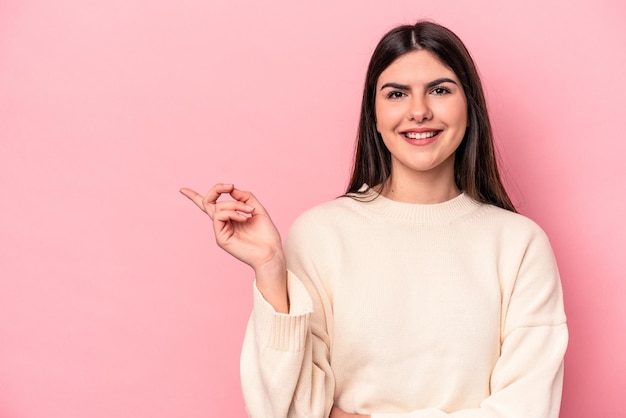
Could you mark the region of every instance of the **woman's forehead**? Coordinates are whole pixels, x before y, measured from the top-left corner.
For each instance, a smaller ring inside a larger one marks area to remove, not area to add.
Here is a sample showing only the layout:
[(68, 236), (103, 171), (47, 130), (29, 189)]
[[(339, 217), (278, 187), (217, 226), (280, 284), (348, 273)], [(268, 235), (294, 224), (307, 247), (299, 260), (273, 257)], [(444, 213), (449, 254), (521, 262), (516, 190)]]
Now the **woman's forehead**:
[(458, 78), (452, 69), (442, 62), (434, 53), (423, 49), (409, 52), (400, 56), (381, 72), (377, 84), (391, 80), (395, 81), (402, 80), (412, 80), (416, 82), (422, 81), (427, 82), (437, 78), (445, 77), (458, 80)]

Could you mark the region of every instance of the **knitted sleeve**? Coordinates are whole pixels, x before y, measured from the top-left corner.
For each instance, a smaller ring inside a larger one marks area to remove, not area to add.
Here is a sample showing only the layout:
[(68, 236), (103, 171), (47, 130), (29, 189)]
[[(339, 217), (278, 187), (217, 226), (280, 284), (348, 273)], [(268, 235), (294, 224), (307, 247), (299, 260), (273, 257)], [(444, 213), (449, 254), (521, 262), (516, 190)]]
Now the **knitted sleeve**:
[(568, 337), (560, 280), (552, 250), (545, 234), (537, 227), (533, 232), (517, 270), (516, 280), (502, 289), (503, 313), (501, 331), (501, 353), (490, 379), (491, 393), (478, 408), (447, 412), (434, 408), (423, 409), (404, 414), (373, 413), (371, 418), (558, 418), (559, 414), (563, 376), (563, 360), (567, 345)]
[(270, 304), (264, 300), (258, 289), (254, 288), (254, 307), (245, 336), (241, 359), (241, 376), (244, 399), (249, 416), (253, 418), (275, 418), (328, 417), (332, 408), (335, 383), (329, 360), (330, 347), (329, 326), (332, 322), (332, 310), (327, 288), (321, 283), (319, 266), (326, 255), (314, 248), (319, 241), (314, 237), (315, 228), (304, 228), (294, 225), (287, 241), (286, 250), (288, 262), (288, 291), (290, 303), (289, 315), (276, 313)]

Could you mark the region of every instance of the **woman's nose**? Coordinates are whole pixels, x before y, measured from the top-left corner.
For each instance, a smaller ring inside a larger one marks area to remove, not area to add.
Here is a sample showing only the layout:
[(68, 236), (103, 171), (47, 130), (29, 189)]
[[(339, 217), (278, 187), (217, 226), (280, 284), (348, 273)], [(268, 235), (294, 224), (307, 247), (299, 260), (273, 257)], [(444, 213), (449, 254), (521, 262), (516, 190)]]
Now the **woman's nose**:
[(409, 120), (415, 121), (419, 123), (432, 118), (432, 112), (430, 108), (426, 99), (418, 96), (414, 96), (411, 101), (411, 105), (409, 111)]

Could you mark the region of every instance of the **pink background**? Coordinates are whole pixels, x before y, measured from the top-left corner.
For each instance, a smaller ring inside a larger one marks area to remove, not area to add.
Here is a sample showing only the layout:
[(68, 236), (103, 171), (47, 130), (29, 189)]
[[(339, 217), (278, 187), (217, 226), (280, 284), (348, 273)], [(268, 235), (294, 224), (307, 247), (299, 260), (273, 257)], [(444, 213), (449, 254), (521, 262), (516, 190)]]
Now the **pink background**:
[(207, 0), (3, 0), (0, 9), (0, 416), (13, 418), (136, 417), (244, 417), (237, 365), (244, 328), (251, 305), (251, 272), (215, 247), (208, 219), (176, 191), (184, 185), (204, 191), (216, 181), (226, 181), (251, 190), (265, 203), (283, 234), (300, 211), (342, 193), (347, 181), (366, 60), (381, 35), (394, 25), (429, 17), (454, 29), (471, 49), (482, 73), (510, 190), (520, 210), (541, 224), (550, 236), (561, 268), (571, 335), (567, 356), (562, 418), (626, 417), (626, 285), (623, 252), (626, 247), (625, 190), (626, 11), (622, 1), (473, 1), (459, 0), (378, 2), (359, 0), (303, 2), (282, 0), (269, 3)]

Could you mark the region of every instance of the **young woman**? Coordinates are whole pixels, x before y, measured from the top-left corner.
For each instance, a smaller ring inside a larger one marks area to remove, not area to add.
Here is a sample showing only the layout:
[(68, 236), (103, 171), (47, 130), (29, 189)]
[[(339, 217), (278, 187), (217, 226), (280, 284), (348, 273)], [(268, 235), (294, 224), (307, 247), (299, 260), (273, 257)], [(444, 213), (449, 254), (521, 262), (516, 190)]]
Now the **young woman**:
[[(188, 188), (180, 190), (211, 217), (218, 245), (255, 269), (254, 307), (244, 342), (241, 365), (242, 385), (249, 416), (263, 418), (294, 417), (457, 418), (557, 418), (560, 404), (564, 355), (568, 338), (558, 271), (548, 239), (536, 224), (516, 212), (500, 181), (493, 145), (491, 128), (479, 76), (468, 52), (456, 35), (438, 24), (421, 21), (415, 25), (397, 27), (384, 36), (372, 55), (365, 83), (354, 168), (346, 195), (307, 211), (293, 225), (283, 251), (282, 241), (267, 212), (253, 195), (227, 184), (216, 184), (204, 197)], [(233, 200), (217, 200), (223, 194), (229, 194)]]

